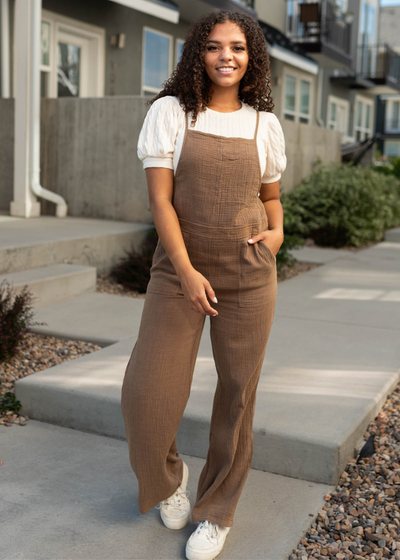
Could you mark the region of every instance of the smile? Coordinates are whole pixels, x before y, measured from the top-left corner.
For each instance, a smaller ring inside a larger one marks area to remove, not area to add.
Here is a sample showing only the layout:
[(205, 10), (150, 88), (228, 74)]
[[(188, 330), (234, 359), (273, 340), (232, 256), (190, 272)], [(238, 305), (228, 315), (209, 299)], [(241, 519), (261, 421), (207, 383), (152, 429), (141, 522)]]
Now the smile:
[(232, 74), (235, 69), (236, 71), (236, 68), (232, 67), (219, 67), (221, 68), (217, 68), (217, 71), (222, 74), (226, 75), (228, 74)]

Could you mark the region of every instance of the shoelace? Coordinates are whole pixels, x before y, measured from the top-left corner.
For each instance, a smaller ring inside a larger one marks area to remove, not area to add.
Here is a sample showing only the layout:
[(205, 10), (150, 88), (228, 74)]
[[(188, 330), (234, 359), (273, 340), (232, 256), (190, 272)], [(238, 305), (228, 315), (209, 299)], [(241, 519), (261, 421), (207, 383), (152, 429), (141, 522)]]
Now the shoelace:
[[(172, 496), (167, 499), (160, 502), (156, 507), (156, 509), (160, 509), (164, 506), (172, 508), (179, 509), (183, 502), (187, 502), (190, 492), (189, 490), (184, 490), (178, 489)], [(180, 496), (184, 496), (183, 500), (181, 500)]]
[(215, 523), (210, 522), (207, 520), (200, 522), (197, 528), (196, 533), (198, 535), (206, 537), (210, 543), (212, 538), (217, 538), (219, 533), (219, 525)]

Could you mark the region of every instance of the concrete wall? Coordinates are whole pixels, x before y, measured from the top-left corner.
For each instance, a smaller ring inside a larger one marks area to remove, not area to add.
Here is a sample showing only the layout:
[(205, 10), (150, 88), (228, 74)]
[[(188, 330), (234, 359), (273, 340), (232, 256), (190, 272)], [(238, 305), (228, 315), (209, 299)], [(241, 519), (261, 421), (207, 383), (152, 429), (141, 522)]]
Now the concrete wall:
[(0, 98), (0, 211), (8, 211), (13, 195), (13, 185), (14, 131), (14, 99), (4, 99)]
[[(93, 99), (76, 99), (70, 98), (42, 100), (42, 149), (41, 174), (43, 186), (62, 195), (68, 201), (68, 215), (124, 220), (147, 223), (151, 221), (148, 199), (148, 193), (142, 163), (138, 158), (136, 150), (139, 132), (148, 109), (145, 105), (145, 97), (113, 97)], [(42, 201), (42, 212), (48, 214), (54, 214), (55, 205)]]
[(317, 126), (312, 126), (301, 123), (296, 123), (283, 119), (280, 120), (284, 134), (287, 160), (287, 166), (281, 178), (281, 192), (287, 192), (291, 190), (300, 183), (302, 179), (312, 172), (315, 163), (318, 156), (321, 158), (322, 162), (327, 163), (331, 161), (341, 162), (340, 133)]
[[(136, 154), (138, 135), (148, 108), (143, 97), (118, 98), (42, 100), (42, 186), (64, 195), (69, 205), (69, 215), (117, 219), (148, 223), (152, 220), (149, 209), (147, 185), (142, 165)], [(281, 181), (282, 190), (289, 191), (312, 171), (313, 165), (318, 155), (324, 161), (340, 161), (340, 134), (323, 128), (290, 122), (283, 119), (281, 123), (285, 135), (288, 164)], [(42, 203), (43, 212), (54, 213), (54, 204)]]
[[(67, 98), (42, 100), (41, 173), (42, 186), (62, 195), (68, 201), (68, 215), (151, 223), (152, 217), (149, 209), (148, 194), (145, 172), (136, 152), (139, 133), (148, 108), (145, 104), (146, 98), (133, 96), (90, 99), (79, 99)], [(287, 166), (281, 180), (282, 191), (289, 191), (311, 172), (318, 155), (325, 163), (332, 160), (340, 161), (340, 133), (319, 127), (296, 123), (281, 119), (286, 144)], [(0, 100), (0, 122), (7, 124), (0, 128), (0, 171), (1, 175), (0, 196), (2, 210), (8, 210), (12, 195), (13, 144), (12, 139), (13, 121), (12, 100)], [(42, 214), (54, 215), (55, 205), (40, 199)]]

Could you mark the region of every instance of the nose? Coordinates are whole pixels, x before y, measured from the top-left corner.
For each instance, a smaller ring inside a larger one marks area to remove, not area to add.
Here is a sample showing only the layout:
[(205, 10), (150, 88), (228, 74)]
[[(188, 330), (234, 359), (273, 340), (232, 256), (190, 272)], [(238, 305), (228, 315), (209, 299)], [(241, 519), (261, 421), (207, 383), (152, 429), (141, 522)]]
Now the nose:
[(220, 53), (220, 59), (223, 60), (231, 60), (232, 58), (232, 54), (228, 46), (224, 48), (223, 48)]

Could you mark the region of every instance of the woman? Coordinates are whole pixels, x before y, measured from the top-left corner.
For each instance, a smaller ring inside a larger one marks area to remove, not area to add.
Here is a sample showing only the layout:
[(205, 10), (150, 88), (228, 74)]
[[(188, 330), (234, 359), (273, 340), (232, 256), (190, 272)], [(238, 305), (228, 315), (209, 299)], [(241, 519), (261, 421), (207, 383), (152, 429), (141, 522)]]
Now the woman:
[[(185, 546), (188, 560), (216, 558), (233, 523), (234, 512), (250, 469), (253, 450), (252, 428), (257, 384), (273, 319), (277, 286), (275, 256), (283, 242), (283, 213), (279, 195), (279, 179), (286, 166), (285, 145), (281, 124), (272, 112), (273, 104), (270, 94), (269, 60), (264, 37), (257, 21), (239, 12), (213, 11), (194, 24), (189, 31), (179, 64), (161, 92), (152, 100), (139, 137), (138, 153), (146, 171), (151, 211), (159, 237), (153, 260), (138, 337), (125, 372), (121, 400), (131, 464), (139, 483), (139, 511), (145, 513), (158, 504), (164, 525), (173, 529), (183, 528), (191, 517), (198, 525)], [(188, 468), (179, 455), (175, 438), (189, 395), (195, 363), (205, 319), (209, 315), (212, 346), (218, 378), (212, 413), (208, 457), (199, 479), (196, 499), (191, 516), (187, 494)]]

